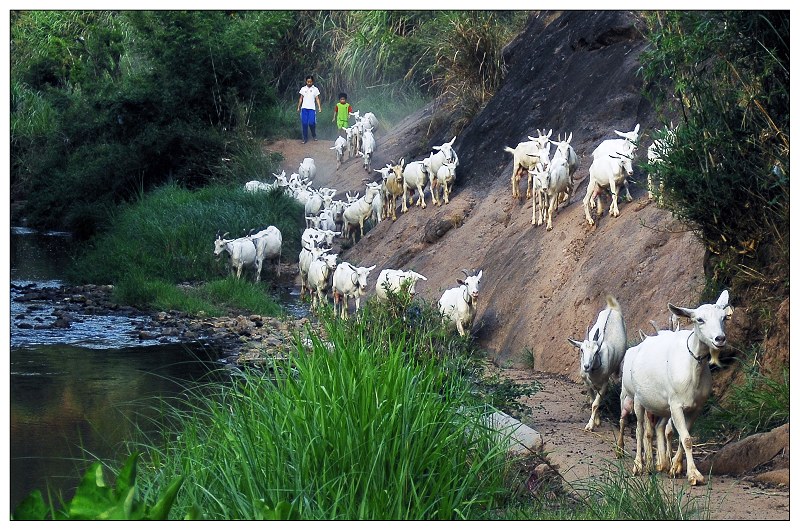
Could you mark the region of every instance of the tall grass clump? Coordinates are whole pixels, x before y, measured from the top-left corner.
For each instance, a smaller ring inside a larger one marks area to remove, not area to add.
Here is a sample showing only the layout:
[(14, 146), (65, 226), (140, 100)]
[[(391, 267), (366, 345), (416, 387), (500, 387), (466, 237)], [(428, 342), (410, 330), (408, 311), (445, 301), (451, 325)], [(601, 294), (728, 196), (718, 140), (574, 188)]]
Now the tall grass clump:
[(494, 94), (505, 77), (506, 69), (502, 54), (503, 48), (521, 31), (525, 13), (487, 11), (447, 12), (442, 22), (444, 29), (441, 36), (441, 41), (435, 48), (435, 63), (430, 69), (432, 84), (438, 94), (444, 96), (445, 104), (450, 111), (457, 112), (458, 119), (453, 128), (454, 132), (463, 129)]
[(743, 359), (737, 359), (739, 378), (728, 386), (726, 393), (720, 397), (712, 397), (706, 411), (697, 420), (698, 433), (710, 437), (728, 439), (731, 435), (737, 438), (741, 438), (757, 433), (768, 431), (789, 422), (790, 393), (789, 388), (789, 371), (787, 367), (780, 368), (773, 374), (767, 374), (758, 362), (762, 347), (755, 345)]
[(620, 461), (614, 464), (609, 463), (600, 475), (585, 480), (579, 484), (573, 485), (584, 504), (586, 517), (590, 519), (617, 520), (675, 520), (708, 519), (710, 515), (709, 501), (710, 486), (704, 495), (692, 496), (691, 490), (686, 491), (684, 485), (664, 480), (658, 473), (633, 477)]
[(656, 474), (633, 477), (621, 462), (607, 462), (596, 475), (570, 484), (559, 475), (560, 481), (552, 477), (542, 477), (528, 482), (529, 493), (516, 499), (504, 513), (504, 519), (523, 520), (606, 520), (633, 521), (637, 520), (662, 521), (705, 520), (710, 519), (710, 501), (711, 487), (706, 487), (705, 491), (687, 489), (684, 484)]
[(265, 509), (288, 503), (300, 518), (314, 520), (365, 520), (480, 519), (496, 508), (504, 491), (503, 480), (509, 465), (506, 456), (509, 440), (486, 427), (480, 419), (486, 410), (466, 379), (457, 375), (459, 348), (442, 345), (440, 336), (393, 323), (367, 310), (361, 322), (344, 322), (324, 316), (325, 338), (311, 333), (311, 345), (299, 340), (289, 360), (273, 362), (273, 370), (263, 374), (247, 370), (229, 384), (205, 387), (187, 396), (188, 413), (178, 413), (163, 424), (178, 431), (166, 445), (146, 445), (145, 452), (156, 466), (146, 468), (148, 477), (142, 479), (143, 493), (156, 493), (176, 474), (187, 478), (176, 501), (176, 514), (186, 514), (191, 507), (201, 507), (206, 519), (258, 519)]

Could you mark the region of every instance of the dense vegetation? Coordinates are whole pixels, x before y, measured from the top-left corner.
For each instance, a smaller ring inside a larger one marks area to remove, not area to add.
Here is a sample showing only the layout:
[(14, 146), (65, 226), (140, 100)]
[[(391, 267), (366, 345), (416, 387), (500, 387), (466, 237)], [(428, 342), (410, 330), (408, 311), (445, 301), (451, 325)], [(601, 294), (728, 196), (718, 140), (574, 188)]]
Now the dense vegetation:
[(665, 117), (665, 124), (677, 118), (676, 142), (658, 170), (665, 187), (663, 198), (667, 208), (697, 230), (712, 257), (708, 289), (716, 294), (720, 285), (729, 286), (752, 301), (780, 302), (789, 294), (789, 11), (688, 11), (684, 12), (653, 12), (646, 16), (651, 46), (641, 57), (648, 92)]
[[(44, 228), (65, 228), (85, 237), (108, 228), (109, 213), (119, 204), (168, 181), (192, 188), (220, 181), (266, 179), (279, 161), (262, 155), (258, 139), (285, 134), (297, 123), (292, 109), (298, 87), (306, 74), (315, 73), (326, 107), (342, 89), (349, 93), (351, 101), (368, 101), (384, 119), (392, 116), (383, 106), (395, 109), (447, 92), (470, 98), (473, 112), (488, 98), (502, 77), (501, 47), (520, 29), (521, 13), (456, 12), (322, 11), (16, 11), (11, 14), (11, 185), (13, 200), (37, 199), (26, 203), (24, 213), (28, 225)], [(466, 83), (476, 88), (466, 93), (452, 88)]]

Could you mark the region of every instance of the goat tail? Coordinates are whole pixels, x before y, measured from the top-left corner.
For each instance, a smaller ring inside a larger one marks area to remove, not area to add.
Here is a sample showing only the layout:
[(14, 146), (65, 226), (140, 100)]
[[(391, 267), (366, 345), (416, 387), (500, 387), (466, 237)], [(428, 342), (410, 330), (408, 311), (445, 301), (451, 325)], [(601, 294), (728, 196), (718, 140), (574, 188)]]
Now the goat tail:
[(506, 146), (504, 147), (504, 151), (505, 151), (509, 152), (513, 154), (516, 151), (513, 148)]
[(614, 296), (609, 294), (606, 298), (607, 306), (610, 309), (615, 310), (621, 312), (621, 308), (618, 302)]

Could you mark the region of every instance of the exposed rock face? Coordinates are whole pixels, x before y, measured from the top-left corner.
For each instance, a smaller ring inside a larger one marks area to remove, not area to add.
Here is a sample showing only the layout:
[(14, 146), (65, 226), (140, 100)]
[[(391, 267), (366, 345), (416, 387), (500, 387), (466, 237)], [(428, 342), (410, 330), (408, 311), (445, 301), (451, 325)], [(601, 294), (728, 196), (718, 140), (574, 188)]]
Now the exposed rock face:
[[(588, 226), (582, 208), (592, 151), (604, 139), (616, 137), (613, 130), (629, 131), (640, 123), (640, 145), (648, 145), (652, 131), (660, 126), (648, 101), (642, 96), (638, 57), (646, 45), (638, 29), (637, 15), (620, 11), (533, 12), (525, 30), (505, 50), (508, 74), (492, 100), (457, 137), (454, 147), (460, 160), (450, 204), (424, 209), (413, 207), (394, 222), (386, 221), (368, 232), (360, 243), (342, 254), (343, 261), (419, 271), (429, 279), (416, 288), (420, 296), (433, 301), (455, 283), (462, 267), (485, 270), (473, 333), (499, 364), (522, 367), (532, 351), (537, 370), (577, 376), (577, 355), (565, 338), (582, 336), (610, 292), (621, 302), (631, 342), (638, 338), (638, 330), (651, 331), (650, 319), (666, 327), (668, 315), (667, 304), (696, 305), (704, 284), (702, 244), (666, 212), (647, 200), (644, 171), (638, 165), (646, 156), (644, 147), (638, 150), (631, 190), (635, 203), (620, 202), (620, 218), (610, 218), (606, 210), (595, 229)], [(531, 200), (511, 199), (512, 156), (503, 150), (536, 135), (538, 130), (553, 131), (553, 138), (573, 134), (572, 145), (579, 157), (574, 197), (555, 214), (552, 232), (531, 224)], [(447, 128), (449, 117), (438, 114), (436, 102), (409, 117), (381, 139), (375, 155), (376, 166), (404, 158), (406, 163), (427, 157), (432, 146), (450, 140), (454, 133)], [(346, 162), (329, 183), (340, 190), (361, 190), (363, 173), (353, 171)]]

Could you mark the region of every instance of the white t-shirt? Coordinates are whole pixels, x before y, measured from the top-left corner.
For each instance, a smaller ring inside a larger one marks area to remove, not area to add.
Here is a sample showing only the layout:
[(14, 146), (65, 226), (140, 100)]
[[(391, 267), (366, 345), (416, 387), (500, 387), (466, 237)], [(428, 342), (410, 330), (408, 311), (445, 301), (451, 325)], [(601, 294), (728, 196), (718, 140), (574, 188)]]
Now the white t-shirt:
[(312, 85), (311, 87), (305, 86), (302, 87), (299, 92), (303, 96), (303, 100), (301, 108), (306, 109), (316, 109), (315, 99), (320, 93), (316, 86)]

